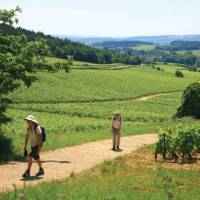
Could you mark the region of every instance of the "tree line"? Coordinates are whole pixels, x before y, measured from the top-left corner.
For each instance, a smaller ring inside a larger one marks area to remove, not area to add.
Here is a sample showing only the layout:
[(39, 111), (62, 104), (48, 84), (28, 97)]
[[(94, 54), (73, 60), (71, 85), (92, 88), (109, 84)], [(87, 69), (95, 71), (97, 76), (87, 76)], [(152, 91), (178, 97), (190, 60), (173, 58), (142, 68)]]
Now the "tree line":
[(172, 42), (168, 45), (158, 45), (157, 44), (156, 49), (161, 50), (175, 51), (184, 50), (200, 50), (200, 41), (174, 41)]
[(44, 33), (40, 32), (36, 32), (24, 29), (20, 27), (14, 28), (14, 27), (9, 25), (9, 24), (2, 23), (1, 25), (0, 23), (0, 33), (5, 33), (8, 35), (25, 35), (28, 41), (36, 41), (42, 38), (43, 39), (45, 40), (47, 45), (48, 45), (48, 51), (47, 55), (59, 58), (64, 58), (64, 59), (68, 56), (73, 56), (74, 59), (79, 61), (83, 61), (95, 63), (105, 64), (117, 62), (117, 63), (132, 64), (136, 64), (137, 65), (145, 62), (145, 58), (138, 56), (133, 56), (135, 55), (130, 56), (125, 53), (121, 53), (119, 54), (114, 51), (105, 49), (99, 49), (95, 48), (76, 42), (71, 41), (67, 39), (62, 39), (49, 35), (45, 35)]

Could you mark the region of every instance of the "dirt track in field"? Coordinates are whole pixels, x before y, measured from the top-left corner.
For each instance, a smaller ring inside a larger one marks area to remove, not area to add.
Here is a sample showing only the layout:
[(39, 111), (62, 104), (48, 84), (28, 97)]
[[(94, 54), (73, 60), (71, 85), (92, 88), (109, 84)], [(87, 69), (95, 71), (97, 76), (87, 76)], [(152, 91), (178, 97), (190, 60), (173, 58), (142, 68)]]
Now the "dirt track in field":
[(41, 159), (43, 163), (43, 167), (45, 170), (45, 175), (40, 178), (34, 176), (37, 170), (37, 164), (33, 163), (31, 174), (33, 176), (29, 179), (25, 180), (20, 177), (26, 169), (28, 163), (24, 162), (10, 162), (6, 164), (0, 166), (0, 170), (1, 174), (0, 179), (0, 192), (5, 192), (13, 190), (13, 184), (15, 184), (17, 188), (19, 187), (23, 187), (23, 185), (34, 185), (42, 182), (49, 181), (60, 180), (68, 177), (73, 173), (79, 173), (83, 171), (91, 168), (107, 160), (111, 160), (117, 157), (122, 156), (128, 154), (137, 149), (145, 145), (154, 144), (157, 140), (157, 134), (144, 134), (146, 135), (129, 136), (123, 137), (121, 143), (121, 147), (124, 151), (118, 152), (111, 151), (112, 143), (111, 139), (93, 142), (88, 143), (65, 148), (52, 151), (45, 152), (41, 154)]

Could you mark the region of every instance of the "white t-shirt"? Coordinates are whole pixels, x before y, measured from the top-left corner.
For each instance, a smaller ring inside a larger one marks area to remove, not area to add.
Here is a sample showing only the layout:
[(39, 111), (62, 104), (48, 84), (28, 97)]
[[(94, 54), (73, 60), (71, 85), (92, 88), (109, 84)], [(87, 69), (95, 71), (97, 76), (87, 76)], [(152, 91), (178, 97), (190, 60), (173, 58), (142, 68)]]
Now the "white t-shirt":
[(35, 129), (35, 126), (29, 127), (27, 129), (27, 133), (29, 136), (30, 142), (32, 147), (34, 147), (38, 145), (39, 145), (38, 140), (38, 135), (41, 134), (42, 134), (41, 128), (38, 124)]

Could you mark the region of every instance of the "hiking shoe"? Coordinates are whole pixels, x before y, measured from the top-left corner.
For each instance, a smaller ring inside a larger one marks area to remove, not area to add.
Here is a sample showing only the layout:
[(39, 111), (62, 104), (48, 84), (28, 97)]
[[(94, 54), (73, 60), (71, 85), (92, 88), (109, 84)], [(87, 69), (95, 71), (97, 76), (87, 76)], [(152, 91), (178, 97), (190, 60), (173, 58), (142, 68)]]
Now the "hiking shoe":
[(30, 170), (28, 168), (22, 176), (23, 178), (27, 178), (30, 177)]
[(113, 147), (112, 150), (115, 151), (116, 151), (115, 147)]
[(118, 145), (117, 147), (117, 151), (122, 151), (122, 150)]
[(40, 168), (38, 172), (37, 174), (36, 172), (36, 176), (40, 176), (44, 175), (44, 169), (42, 168)]

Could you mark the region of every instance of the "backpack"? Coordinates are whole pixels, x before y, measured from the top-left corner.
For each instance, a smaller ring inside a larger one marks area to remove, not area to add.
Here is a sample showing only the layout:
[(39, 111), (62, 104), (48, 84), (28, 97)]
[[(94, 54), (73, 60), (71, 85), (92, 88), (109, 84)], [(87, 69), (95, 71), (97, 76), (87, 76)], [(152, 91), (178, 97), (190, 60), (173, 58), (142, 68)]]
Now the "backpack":
[[(40, 126), (42, 134), (42, 142), (44, 143), (46, 140), (46, 132), (44, 127)], [(34, 128), (36, 134), (36, 129), (38, 125), (37, 123)]]

